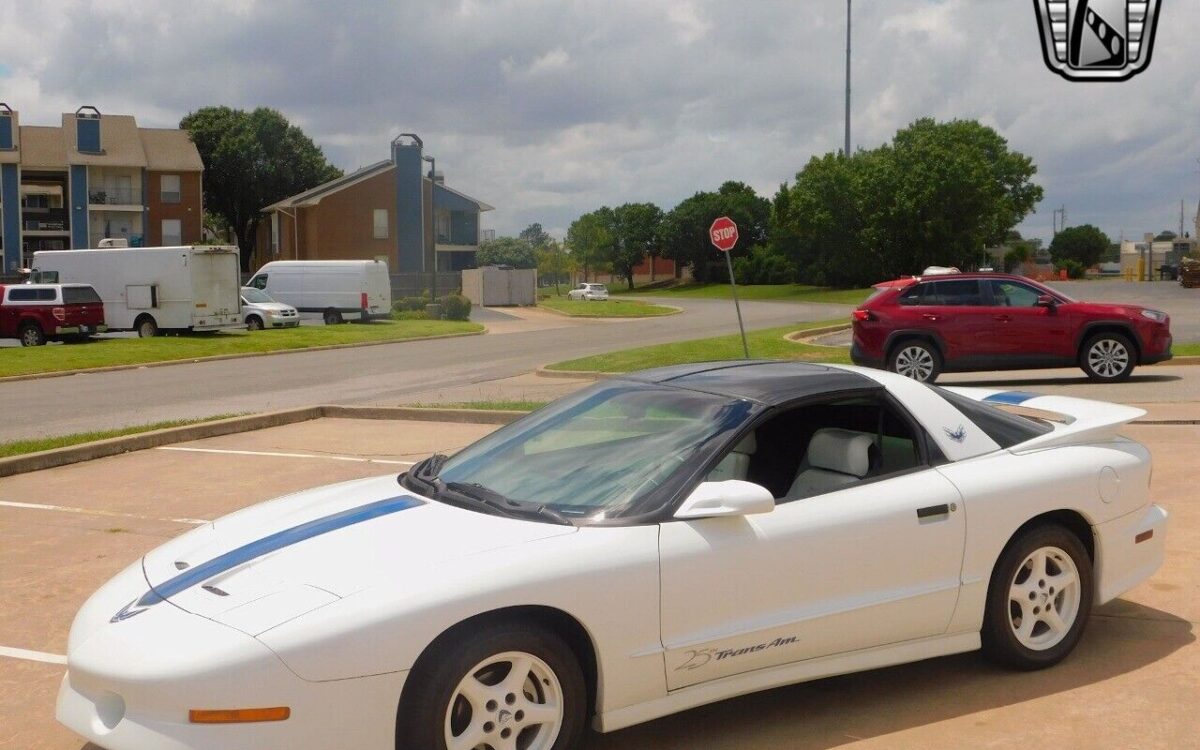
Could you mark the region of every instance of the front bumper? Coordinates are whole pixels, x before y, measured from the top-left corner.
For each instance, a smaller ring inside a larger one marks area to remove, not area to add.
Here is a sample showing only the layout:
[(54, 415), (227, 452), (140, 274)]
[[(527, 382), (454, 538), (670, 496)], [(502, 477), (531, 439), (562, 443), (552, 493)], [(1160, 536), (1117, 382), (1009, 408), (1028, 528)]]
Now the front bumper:
[[(258, 640), (228, 626), (185, 612), (166, 601), (122, 622), (110, 623), (115, 596), (102, 589), (81, 611), (72, 633), (67, 672), (60, 686), (56, 714), (58, 721), (105, 750), (256, 750), (261, 748), (340, 747), (391, 750), (395, 747), (395, 715), (406, 672), (327, 682), (305, 681), (292, 672), (275, 653)], [(188, 710), (274, 707), (289, 706), (292, 715), (285, 721), (230, 724), (190, 724)]]
[(1151, 504), (1138, 510), (1094, 527), (1097, 545), (1097, 557), (1096, 604), (1102, 604), (1115, 598), (1152, 576), (1163, 563), (1168, 513), (1158, 505)]
[(1172, 359), (1173, 355), (1172, 349), (1173, 339), (1169, 334), (1165, 338), (1165, 343), (1160, 343), (1159, 348), (1159, 353), (1155, 354), (1143, 354), (1141, 361), (1142, 364), (1154, 364)]

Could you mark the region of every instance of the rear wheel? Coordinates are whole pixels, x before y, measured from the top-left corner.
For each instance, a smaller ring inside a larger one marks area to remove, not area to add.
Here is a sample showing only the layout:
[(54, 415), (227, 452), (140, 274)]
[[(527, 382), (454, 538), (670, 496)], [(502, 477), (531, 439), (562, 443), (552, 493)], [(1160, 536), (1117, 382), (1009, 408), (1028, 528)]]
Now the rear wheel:
[(40, 326), (36, 323), (32, 322), (27, 322), (21, 325), (19, 332), (19, 336), (22, 346), (28, 347), (35, 346), (40, 346), (46, 344), (46, 337)]
[(246, 318), (247, 329), (253, 331), (262, 330), (264, 326), (261, 318), (256, 315), (251, 315)]
[(926, 341), (918, 339), (909, 339), (896, 345), (889, 356), (887, 369), (920, 382), (933, 383), (941, 372), (942, 363), (940, 355), (936, 349)]
[(991, 659), (1019, 669), (1032, 670), (1052, 666), (1067, 656), (1078, 643), (1090, 614), (1093, 596), (1092, 561), (1079, 539), (1061, 525), (1045, 525), (1028, 530), (1010, 544), (997, 563), (990, 582), (984, 623), (981, 635), (985, 654)]
[(323, 314), (323, 318), (325, 325), (333, 325), (340, 324), (344, 321), (340, 313), (340, 312), (331, 308), (326, 310)]
[(1136, 352), (1129, 338), (1121, 333), (1103, 332), (1089, 338), (1082, 348), (1080, 359), (1080, 368), (1093, 380), (1108, 382), (1119, 382), (1128, 378), (1136, 365)]
[(406, 691), (398, 716), (397, 749), (468, 750), (484, 747), (494, 750), (564, 750), (575, 747), (583, 731), (587, 696), (582, 670), (569, 646), (555, 633), (521, 621), (498, 623), (467, 637), (449, 639), (424, 655), (407, 679), (414, 692)]
[(149, 316), (144, 316), (138, 320), (135, 326), (139, 337), (144, 338), (151, 338), (157, 336), (159, 331), (157, 324), (153, 317)]

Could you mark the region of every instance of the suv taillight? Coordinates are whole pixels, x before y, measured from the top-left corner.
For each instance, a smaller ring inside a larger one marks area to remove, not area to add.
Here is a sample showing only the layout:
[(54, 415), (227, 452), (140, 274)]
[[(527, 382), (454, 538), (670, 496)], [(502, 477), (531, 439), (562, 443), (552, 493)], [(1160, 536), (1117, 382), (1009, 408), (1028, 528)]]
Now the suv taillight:
[(857, 309), (852, 312), (851, 317), (852, 321), (871, 321), (876, 319), (874, 315), (870, 310), (864, 309)]
[(65, 308), (59, 307), (53, 307), (52, 310), (52, 314), (54, 318), (61, 322), (65, 322), (66, 316)]

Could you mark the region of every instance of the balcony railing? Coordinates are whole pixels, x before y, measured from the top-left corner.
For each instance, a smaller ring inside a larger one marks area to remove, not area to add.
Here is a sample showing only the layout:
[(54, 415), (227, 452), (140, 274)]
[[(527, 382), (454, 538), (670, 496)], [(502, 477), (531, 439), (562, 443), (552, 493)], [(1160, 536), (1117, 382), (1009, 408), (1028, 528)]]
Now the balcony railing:
[(61, 232), (69, 230), (69, 210), (61, 208), (34, 208), (23, 215), (22, 222), (25, 231), (52, 231)]
[(140, 205), (142, 201), (140, 189), (126, 188), (112, 188), (114, 189), (93, 190), (89, 191), (89, 203), (95, 205)]

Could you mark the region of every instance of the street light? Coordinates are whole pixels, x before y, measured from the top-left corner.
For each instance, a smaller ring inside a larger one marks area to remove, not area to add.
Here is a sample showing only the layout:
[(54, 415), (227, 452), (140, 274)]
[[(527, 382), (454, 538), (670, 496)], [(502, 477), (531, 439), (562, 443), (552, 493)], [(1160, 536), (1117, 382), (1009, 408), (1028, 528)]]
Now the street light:
[(426, 249), (430, 254), (432, 267), (430, 283), (431, 295), (431, 303), (436, 304), (438, 299), (437, 292), (437, 277), (436, 234), (437, 230), (433, 204), (434, 186), (436, 171), (436, 161), (434, 156), (422, 156), (422, 160), (431, 164), (429, 175), (431, 185), (429, 210), (431, 217), (430, 247)]

